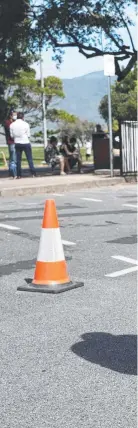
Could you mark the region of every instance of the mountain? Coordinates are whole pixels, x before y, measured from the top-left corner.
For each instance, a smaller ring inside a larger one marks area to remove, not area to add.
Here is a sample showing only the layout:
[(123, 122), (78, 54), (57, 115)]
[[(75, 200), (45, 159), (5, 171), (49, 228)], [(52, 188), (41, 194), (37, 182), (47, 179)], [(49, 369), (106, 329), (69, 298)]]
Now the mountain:
[[(104, 71), (96, 71), (98, 72), (93, 72), (83, 76), (70, 79), (63, 79), (64, 91), (66, 98), (59, 103), (59, 108), (64, 109), (70, 113), (74, 114), (82, 119), (86, 119), (98, 123), (103, 123), (103, 121), (99, 114), (98, 109), (101, 99), (104, 95), (108, 93), (108, 78), (104, 76)], [(112, 76), (112, 85), (116, 78)]]

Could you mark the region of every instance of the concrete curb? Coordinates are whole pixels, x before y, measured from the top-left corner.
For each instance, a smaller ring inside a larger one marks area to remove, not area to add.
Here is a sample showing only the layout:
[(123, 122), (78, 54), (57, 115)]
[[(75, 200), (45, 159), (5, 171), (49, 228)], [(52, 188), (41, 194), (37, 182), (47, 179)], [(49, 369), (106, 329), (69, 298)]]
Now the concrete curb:
[(42, 184), (28, 185), (20, 187), (16, 187), (4, 188), (0, 190), (0, 195), (1, 197), (5, 197), (33, 195), (46, 193), (46, 194), (50, 193), (52, 194), (60, 192), (60, 193), (64, 192), (91, 188), (102, 187), (106, 187), (119, 185), (123, 185), (129, 183), (136, 183), (137, 181), (135, 177), (128, 177), (127, 179), (123, 177), (116, 177), (112, 178), (108, 177), (109, 178), (95, 179), (93, 180), (88, 178), (88, 180), (84, 182), (68, 183), (59, 184), (54, 183), (48, 184)]

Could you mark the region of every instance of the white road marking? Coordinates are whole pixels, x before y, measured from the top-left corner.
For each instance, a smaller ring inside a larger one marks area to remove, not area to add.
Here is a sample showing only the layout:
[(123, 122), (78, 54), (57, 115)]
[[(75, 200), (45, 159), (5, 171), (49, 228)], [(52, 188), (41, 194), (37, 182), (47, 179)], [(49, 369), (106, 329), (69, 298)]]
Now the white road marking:
[(126, 269), (120, 270), (122, 271), (117, 271), (110, 274), (104, 275), (107, 277), (115, 278), (116, 277), (122, 276), (128, 274), (132, 272), (138, 271), (138, 261), (130, 258), (127, 258), (123, 256), (112, 256), (112, 258), (114, 258), (118, 260), (133, 264), (133, 265), (137, 265)]
[(20, 230), (20, 228), (13, 226), (1, 223), (0, 224), (0, 228), (11, 230)]
[(129, 263), (138, 265), (138, 261), (133, 259), (121, 256), (112, 256), (112, 258), (123, 261)]
[(137, 205), (133, 204), (123, 204), (124, 207), (137, 208), (138, 208), (138, 205), (136, 204)]
[(23, 205), (28, 206), (36, 206), (36, 207), (40, 205), (41, 205), (41, 203), (33, 202), (35, 203), (31, 202), (33, 203), (28, 202), (28, 203), (17, 204), (20, 206), (25, 206)]
[(99, 202), (104, 202), (102, 200), (90, 198), (79, 198), (82, 200), (86, 201)]
[(111, 278), (116, 277), (117, 277), (125, 275), (132, 272), (138, 271), (138, 266), (133, 267), (129, 268), (119, 271), (106, 275), (104, 276), (109, 277), (113, 277)]
[(52, 194), (53, 196), (62, 197), (65, 195), (63, 194), (59, 194), (57, 193), (55, 194), (56, 193)]
[(63, 245), (69, 246), (73, 246), (77, 244), (69, 241), (63, 240), (62, 241)]
[[(0, 228), (6, 229), (9, 230), (22, 230), (18, 227), (17, 227), (1, 223), (0, 224)], [(62, 240), (62, 244), (66, 246), (74, 246), (77, 244), (75, 243), (70, 241)]]

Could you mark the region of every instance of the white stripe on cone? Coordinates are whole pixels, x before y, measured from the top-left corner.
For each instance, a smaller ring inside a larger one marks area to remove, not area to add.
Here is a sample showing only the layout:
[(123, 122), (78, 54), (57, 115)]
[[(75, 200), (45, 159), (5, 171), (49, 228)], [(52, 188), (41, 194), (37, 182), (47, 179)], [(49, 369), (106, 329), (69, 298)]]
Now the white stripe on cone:
[(46, 262), (56, 262), (65, 260), (62, 242), (61, 240), (61, 236), (60, 229), (58, 228), (49, 229), (45, 228), (42, 228), (41, 233), (39, 248), (37, 261)]

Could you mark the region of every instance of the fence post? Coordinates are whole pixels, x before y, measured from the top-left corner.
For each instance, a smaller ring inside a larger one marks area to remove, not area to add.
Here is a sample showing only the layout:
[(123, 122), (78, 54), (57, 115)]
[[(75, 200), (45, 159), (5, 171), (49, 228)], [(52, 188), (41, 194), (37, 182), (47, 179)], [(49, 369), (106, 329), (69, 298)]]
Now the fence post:
[(121, 177), (123, 174), (122, 159), (122, 138), (121, 127), (121, 123), (119, 120), (119, 134), (120, 148), (120, 173)]

